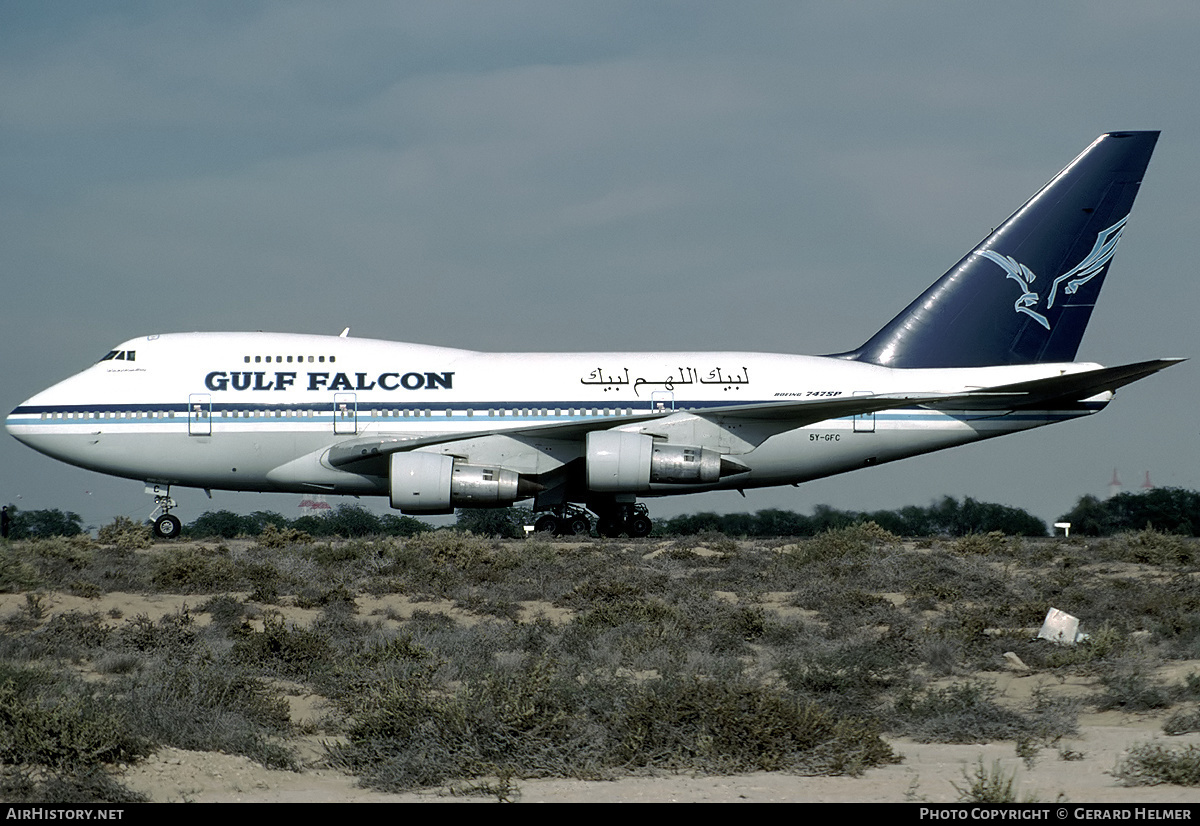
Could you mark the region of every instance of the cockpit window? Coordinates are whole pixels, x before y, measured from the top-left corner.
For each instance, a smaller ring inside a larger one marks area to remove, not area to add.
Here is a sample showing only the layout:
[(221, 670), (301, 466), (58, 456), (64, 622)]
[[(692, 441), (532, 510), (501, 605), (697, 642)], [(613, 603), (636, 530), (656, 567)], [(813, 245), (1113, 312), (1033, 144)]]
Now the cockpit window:
[(110, 360), (115, 359), (119, 352), (113, 349), (98, 361), (106, 361)]
[(133, 361), (136, 357), (136, 351), (121, 351), (113, 350), (106, 354), (100, 361), (119, 360)]

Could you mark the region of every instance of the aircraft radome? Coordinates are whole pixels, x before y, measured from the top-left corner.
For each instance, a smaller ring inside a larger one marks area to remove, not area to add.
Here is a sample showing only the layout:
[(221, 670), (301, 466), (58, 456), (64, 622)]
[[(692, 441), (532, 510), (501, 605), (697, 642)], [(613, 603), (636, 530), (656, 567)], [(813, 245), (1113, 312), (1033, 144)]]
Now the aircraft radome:
[(262, 333), (152, 334), (121, 343), (95, 364), (18, 405), (5, 421), (11, 435), (47, 456), (102, 473), (144, 481), (156, 500), (155, 532), (162, 537), (179, 533), (170, 487), (388, 496), (392, 507), (409, 514), (445, 514), (457, 507), (500, 507), (532, 498), (539, 531), (647, 536), (652, 526), (642, 497), (793, 484), (1092, 414), (1107, 406), (1118, 388), (1180, 361), (1168, 358), (1109, 368), (1073, 361), (1159, 134), (1142, 131), (1103, 134), (956, 265), (857, 350), (820, 356), (732, 352), (491, 353), (339, 336)]

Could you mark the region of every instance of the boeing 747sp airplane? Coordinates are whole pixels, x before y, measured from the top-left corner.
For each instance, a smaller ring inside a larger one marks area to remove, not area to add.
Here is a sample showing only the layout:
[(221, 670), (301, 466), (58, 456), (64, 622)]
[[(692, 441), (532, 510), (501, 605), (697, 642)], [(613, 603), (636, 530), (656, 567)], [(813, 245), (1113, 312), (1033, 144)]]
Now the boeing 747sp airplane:
[(855, 351), (822, 356), (729, 352), (591, 353), (491, 353), (336, 336), (259, 333), (155, 334), (123, 342), (90, 367), (23, 402), (6, 418), (11, 435), (48, 456), (94, 471), (144, 481), (156, 500), (154, 531), (163, 538), (179, 534), (170, 487), (389, 496), (392, 507), (409, 514), (447, 514), (457, 507), (501, 507), (532, 498), (539, 531), (588, 534), (646, 536), (653, 526), (639, 498), (792, 484), (1092, 414), (1107, 406), (1117, 389), (1180, 361), (1169, 358), (1110, 368), (1073, 361), (1159, 134), (1155, 131), (1103, 134), (1004, 223), (869, 340)]

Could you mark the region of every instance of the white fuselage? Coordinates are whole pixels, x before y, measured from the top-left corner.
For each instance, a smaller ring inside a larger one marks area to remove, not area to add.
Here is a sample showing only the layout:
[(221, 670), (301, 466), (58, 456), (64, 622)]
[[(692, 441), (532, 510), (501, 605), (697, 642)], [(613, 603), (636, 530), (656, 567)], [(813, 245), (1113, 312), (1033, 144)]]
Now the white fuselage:
[(339, 469), (327, 461), (330, 448), (367, 437), (440, 438), (440, 444), (418, 448), (456, 454), (472, 462), (493, 462), (535, 477), (582, 456), (582, 441), (526, 435), (544, 425), (604, 419), (604, 428), (622, 429), (625, 417), (646, 429), (645, 413), (677, 411), (661, 423), (668, 440), (702, 444), (736, 458), (749, 472), (701, 486), (658, 486), (642, 495), (789, 484), (1073, 418), (1102, 408), (1109, 394), (1086, 406), (1057, 411), (951, 411), (906, 407), (763, 433), (728, 431), (715, 440), (688, 422), (730, 406), (895, 393), (954, 393), (1076, 372), (1096, 365), (1047, 364), (959, 369), (892, 369), (839, 358), (728, 352), (600, 353), (488, 353), (356, 338), (267, 333), (194, 333), (156, 335), (128, 341), (100, 362), (34, 396), (12, 411), (5, 424), (13, 436), (46, 455), (95, 471), (156, 483), (229, 490), (387, 494), (387, 478)]
[(91, 470), (146, 481), (161, 514), (154, 522), (158, 536), (177, 536), (183, 525), (171, 513), (170, 485), (235, 490), (387, 495), (393, 508), (416, 514), (451, 513), (455, 507), (501, 507), (532, 498), (539, 530), (641, 537), (651, 533), (652, 523), (639, 497), (792, 484), (1070, 419), (1102, 410), (1117, 389), (1179, 362), (1164, 358), (1108, 368), (1073, 362), (1159, 134), (1153, 130), (1104, 133), (965, 256), (857, 349), (832, 357), (729, 352), (597, 353), (489, 353), (364, 339), (267, 333), (203, 333), (154, 335), (128, 341), (89, 368), (22, 403), (6, 419), (10, 434), (47, 455)]

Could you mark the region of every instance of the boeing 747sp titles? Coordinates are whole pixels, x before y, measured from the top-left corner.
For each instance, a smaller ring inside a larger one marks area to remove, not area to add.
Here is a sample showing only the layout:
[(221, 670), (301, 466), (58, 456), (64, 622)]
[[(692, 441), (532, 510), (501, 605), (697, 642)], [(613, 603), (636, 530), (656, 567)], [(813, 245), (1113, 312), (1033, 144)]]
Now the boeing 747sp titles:
[(409, 514), (447, 514), (457, 507), (501, 507), (532, 498), (539, 531), (646, 536), (653, 526), (639, 498), (792, 484), (1088, 415), (1105, 408), (1118, 388), (1180, 361), (1163, 359), (1110, 368), (1073, 361), (1157, 140), (1158, 132), (1118, 132), (1100, 136), (1005, 222), (869, 340), (855, 351), (822, 356), (729, 352), (589, 353), (491, 353), (337, 336), (255, 333), (154, 334), (121, 343), (95, 364), (18, 405), (5, 422), (12, 436), (48, 456), (88, 469), (143, 481), (156, 498), (154, 531), (163, 538), (179, 534), (170, 487), (388, 496), (392, 507)]

